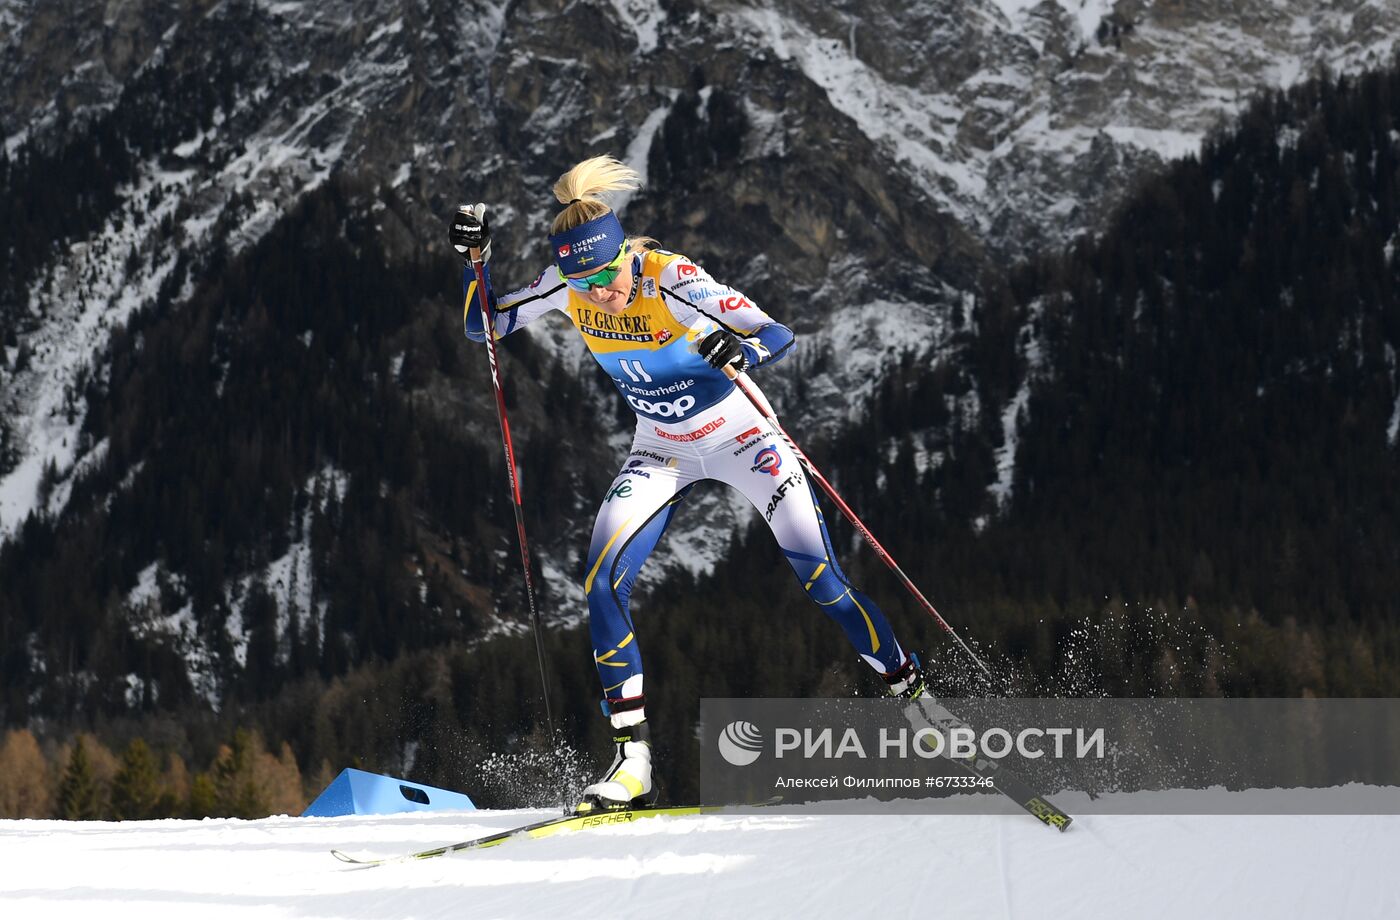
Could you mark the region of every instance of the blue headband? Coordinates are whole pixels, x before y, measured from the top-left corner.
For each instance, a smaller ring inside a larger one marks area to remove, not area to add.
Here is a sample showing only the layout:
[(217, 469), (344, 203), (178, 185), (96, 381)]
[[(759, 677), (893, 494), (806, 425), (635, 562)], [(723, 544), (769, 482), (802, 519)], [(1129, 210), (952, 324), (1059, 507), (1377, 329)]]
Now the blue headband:
[(600, 268), (615, 259), (625, 240), (623, 229), (615, 213), (610, 210), (605, 213), (573, 229), (549, 236), (555, 261), (562, 275), (569, 275)]

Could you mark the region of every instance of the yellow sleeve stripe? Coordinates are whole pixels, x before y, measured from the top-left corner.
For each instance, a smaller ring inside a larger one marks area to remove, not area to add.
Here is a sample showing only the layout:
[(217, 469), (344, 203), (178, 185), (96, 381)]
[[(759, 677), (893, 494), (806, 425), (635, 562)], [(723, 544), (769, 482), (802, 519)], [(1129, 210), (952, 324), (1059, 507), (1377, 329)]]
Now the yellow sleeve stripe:
[(806, 584), (804, 590), (810, 591), (820, 575), (825, 569), (827, 564), (824, 562), (818, 565), (811, 578)]
[[(463, 317), (463, 324), (465, 330), (469, 312), (476, 300), (477, 280), (472, 280), (469, 284), (464, 302)], [(493, 339), (499, 341), (502, 337), (499, 332), (493, 329)]]

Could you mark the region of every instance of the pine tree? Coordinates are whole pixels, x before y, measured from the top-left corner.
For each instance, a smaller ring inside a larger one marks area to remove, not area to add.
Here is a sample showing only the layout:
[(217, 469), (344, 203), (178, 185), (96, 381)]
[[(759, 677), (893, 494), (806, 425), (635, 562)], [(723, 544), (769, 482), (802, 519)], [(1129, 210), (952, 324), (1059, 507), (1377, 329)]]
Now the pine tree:
[(236, 730), (231, 745), (222, 746), (213, 768), (212, 775), (215, 791), (215, 808), (220, 815), (232, 817), (257, 818), (266, 816), (269, 812), (266, 794), (257, 781), (256, 766), (259, 754), (264, 752), (261, 737), (255, 732), (241, 728)]
[(112, 816), (118, 820), (142, 820), (160, 816), (160, 803), (161, 793), (155, 760), (150, 749), (142, 739), (137, 738), (130, 743), (123, 753), (120, 767), (113, 781), (111, 797)]
[(208, 773), (200, 772), (191, 780), (186, 814), (190, 817), (208, 817), (218, 815), (218, 794), (214, 781)]
[(76, 740), (58, 790), (58, 812), (60, 817), (66, 820), (97, 820), (101, 815), (101, 797), (100, 790), (87, 749), (85, 739), (80, 735)]

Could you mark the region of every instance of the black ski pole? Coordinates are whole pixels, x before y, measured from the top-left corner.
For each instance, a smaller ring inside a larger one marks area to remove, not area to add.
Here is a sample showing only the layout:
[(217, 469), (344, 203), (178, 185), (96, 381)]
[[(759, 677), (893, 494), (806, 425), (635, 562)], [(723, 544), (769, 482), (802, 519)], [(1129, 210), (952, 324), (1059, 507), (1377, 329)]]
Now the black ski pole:
[(892, 556), (880, 543), (782, 427), (770, 407), (752, 390), (743, 376), (731, 366), (726, 365), (724, 371), (770, 424), (776, 433), (794, 452), (805, 469), (817, 482), (872, 548), (876, 554), (895, 574), (924, 609), (944, 631), (948, 633), (989, 679), (995, 682), (993, 672), (940, 614), (899, 566)]
[[(483, 248), (469, 247), (468, 257), (476, 278), (476, 294), (482, 314), (492, 384), (495, 397), (512, 497), (528, 604), (535, 641), (547, 724), (552, 744), (557, 742), (552, 712), (540, 621), (537, 604), (523, 513), (522, 494), (508, 421), (506, 405), (500, 376), (493, 311), (487, 293), (485, 265), (490, 256), (490, 242)], [(479, 203), (473, 207), (464, 205), (458, 207), (459, 219), (465, 217), (480, 226), (484, 223), (485, 205)]]

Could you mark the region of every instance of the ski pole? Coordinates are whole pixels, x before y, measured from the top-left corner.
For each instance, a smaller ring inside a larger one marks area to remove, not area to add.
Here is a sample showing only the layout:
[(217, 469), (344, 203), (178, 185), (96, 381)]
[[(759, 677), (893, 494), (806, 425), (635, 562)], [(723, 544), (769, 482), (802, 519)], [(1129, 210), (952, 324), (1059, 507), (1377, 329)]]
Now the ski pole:
[(951, 636), (988, 678), (995, 681), (992, 671), (939, 613), (880, 543), (782, 427), (771, 408), (748, 384), (747, 378), (730, 365), (725, 365), (724, 371), (772, 427), (776, 434), (792, 449), (807, 472), (822, 488), (885, 564), (890, 568), (924, 609), (946, 633)]
[[(476, 278), (476, 292), (483, 319), (483, 328), (487, 344), (488, 358), (512, 497), (528, 604), (537, 652), (547, 724), (552, 744), (556, 737), (551, 706), (541, 627), (537, 604), (523, 513), (522, 494), (507, 416), (507, 411), (501, 382), (495, 332), (494, 316), (487, 292), (485, 264), (489, 256), (489, 241), (485, 248), (469, 247), (469, 260)], [(464, 205), (457, 209), (479, 223), (484, 220), (485, 204), (477, 204), (474, 208)]]

